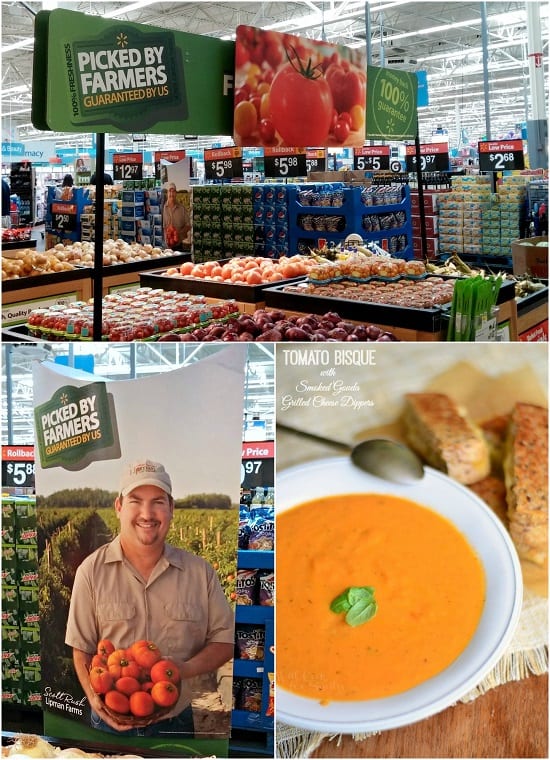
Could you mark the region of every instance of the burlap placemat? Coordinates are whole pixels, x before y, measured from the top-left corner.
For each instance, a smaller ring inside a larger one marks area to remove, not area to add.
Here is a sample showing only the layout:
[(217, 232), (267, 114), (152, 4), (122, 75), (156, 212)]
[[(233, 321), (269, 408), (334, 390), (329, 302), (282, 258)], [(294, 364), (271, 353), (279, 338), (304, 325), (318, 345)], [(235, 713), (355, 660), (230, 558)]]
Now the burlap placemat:
[[(453, 343), (435, 346), (394, 344), (393, 348), (380, 351), (376, 367), (339, 369), (335, 376), (347, 383), (353, 379), (358, 388), (353, 395), (359, 400), (368, 400), (373, 403), (360, 412), (340, 408), (336, 414), (306, 405), (285, 409), (284, 400), (296, 394), (296, 389), (319, 382), (320, 368), (283, 365), (279, 355), (277, 361), (277, 419), (300, 429), (352, 443), (364, 437), (389, 436), (399, 440), (402, 436), (399, 420), (403, 393), (429, 390), (447, 393), (466, 408), (472, 417), (479, 422), (510, 411), (514, 403), (520, 401), (547, 405), (547, 349), (543, 346), (492, 345), (488, 344), (461, 346)], [(522, 613), (511, 643), (498, 663), (478, 685), (461, 698), (460, 702), (469, 702), (501, 684), (524, 678), (531, 674), (539, 675), (548, 671), (548, 635), (547, 566), (541, 567), (522, 561), (524, 588)], [(308, 731), (276, 722), (276, 756), (282, 758), (308, 758), (325, 738), (334, 738), (333, 734)], [(281, 469), (309, 460), (335, 455), (334, 449), (282, 431), (277, 434), (277, 468)], [(366, 739), (370, 734), (353, 734), (357, 740)]]

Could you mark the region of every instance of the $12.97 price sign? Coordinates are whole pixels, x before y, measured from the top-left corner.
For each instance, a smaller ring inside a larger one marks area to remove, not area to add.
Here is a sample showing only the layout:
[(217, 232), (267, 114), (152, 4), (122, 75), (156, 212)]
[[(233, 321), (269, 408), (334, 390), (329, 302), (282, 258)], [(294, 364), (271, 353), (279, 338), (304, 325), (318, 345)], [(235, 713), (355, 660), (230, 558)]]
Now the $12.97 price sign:
[[(426, 172), (449, 171), (449, 152), (447, 143), (436, 143), (434, 144), (426, 144), (420, 145), (421, 172)], [(406, 145), (406, 172), (416, 172), (416, 152), (415, 145)]]
[(115, 181), (134, 180), (141, 180), (143, 177), (143, 155), (140, 153), (115, 153), (113, 156), (113, 177)]
[(478, 143), (479, 161), (479, 170), (488, 172), (492, 171), (517, 170), (525, 169), (523, 147), (523, 141), (519, 139), (517, 140), (491, 141), (483, 141)]
[(307, 169), (306, 148), (272, 148), (266, 147), (264, 150), (264, 172), (266, 177), (273, 178), (304, 177), (307, 175)]
[(6, 488), (34, 488), (35, 484), (35, 475), (34, 446), (2, 446), (2, 486)]
[(241, 487), (246, 490), (264, 486), (268, 487), (274, 484), (274, 441), (263, 441), (251, 443), (245, 442), (243, 444), (241, 470)]
[(242, 149), (239, 147), (229, 147), (231, 148), (208, 149), (204, 149), (205, 179), (216, 180), (239, 178), (243, 178)]

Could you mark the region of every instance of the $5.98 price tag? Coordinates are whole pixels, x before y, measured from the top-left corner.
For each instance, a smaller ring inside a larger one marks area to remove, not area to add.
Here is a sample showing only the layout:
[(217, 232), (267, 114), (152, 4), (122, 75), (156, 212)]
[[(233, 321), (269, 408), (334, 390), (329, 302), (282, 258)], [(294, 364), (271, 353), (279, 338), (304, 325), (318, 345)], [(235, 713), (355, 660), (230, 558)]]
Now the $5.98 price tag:
[(11, 487), (34, 488), (35, 482), (34, 446), (2, 446), (2, 485), (9, 488)]
[(216, 180), (238, 178), (243, 178), (242, 149), (239, 147), (229, 147), (231, 148), (209, 149), (204, 150), (205, 174), (206, 179)]
[(266, 177), (276, 178), (299, 177), (305, 177), (307, 173), (306, 148), (266, 148), (264, 150), (264, 172)]

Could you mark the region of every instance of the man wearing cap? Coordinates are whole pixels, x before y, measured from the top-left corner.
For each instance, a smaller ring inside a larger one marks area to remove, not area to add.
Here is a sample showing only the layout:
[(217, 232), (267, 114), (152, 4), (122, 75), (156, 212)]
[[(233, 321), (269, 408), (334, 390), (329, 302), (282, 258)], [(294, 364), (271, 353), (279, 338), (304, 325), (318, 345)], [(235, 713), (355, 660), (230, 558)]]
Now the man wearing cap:
[[(147, 459), (129, 464), (123, 476), (115, 506), (120, 525), (119, 535), (87, 557), (78, 568), (75, 577), (68, 619), (65, 643), (72, 647), (75, 670), (92, 710), (92, 725), (103, 730), (143, 736), (194, 733), (189, 678), (214, 671), (234, 655), (234, 617), (213, 567), (202, 558), (165, 543), (174, 510), (171, 479), (162, 464)], [(180, 697), (173, 708), (159, 721), (145, 728), (127, 728), (106, 711), (103, 701), (92, 689), (89, 677), (90, 664), (100, 639), (109, 639), (116, 648), (124, 649), (140, 639), (154, 641), (162, 655), (175, 661), (181, 673)]]
[(186, 239), (190, 229), (189, 214), (187, 208), (182, 204), (177, 201), (177, 191), (175, 183), (172, 182), (167, 185), (167, 199), (164, 205), (162, 214), (164, 235), (166, 245), (173, 250), (182, 250), (182, 243)]

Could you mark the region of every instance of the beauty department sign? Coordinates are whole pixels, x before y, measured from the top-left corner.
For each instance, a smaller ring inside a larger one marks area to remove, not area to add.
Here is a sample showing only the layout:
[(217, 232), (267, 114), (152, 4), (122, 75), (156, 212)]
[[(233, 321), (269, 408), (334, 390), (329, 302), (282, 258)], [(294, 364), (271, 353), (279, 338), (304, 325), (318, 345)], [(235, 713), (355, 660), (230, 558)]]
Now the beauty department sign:
[[(178, 133), (193, 131), (200, 133), (227, 133), (231, 131), (232, 67), (233, 44), (211, 38), (62, 10), (39, 12), (36, 19), (33, 85), (33, 124), (62, 132), (79, 130)], [(210, 96), (205, 100), (204, 91)]]

